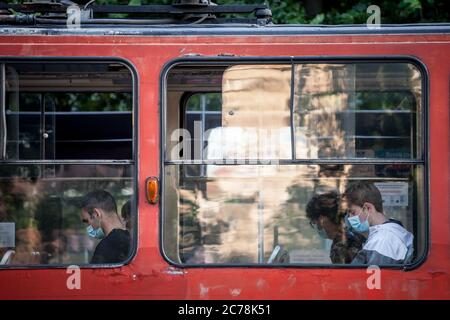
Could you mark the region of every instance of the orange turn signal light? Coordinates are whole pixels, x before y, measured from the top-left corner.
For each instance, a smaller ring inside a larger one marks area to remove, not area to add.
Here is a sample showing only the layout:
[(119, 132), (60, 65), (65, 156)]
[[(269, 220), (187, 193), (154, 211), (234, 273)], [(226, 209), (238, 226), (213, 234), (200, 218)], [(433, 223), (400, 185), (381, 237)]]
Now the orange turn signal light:
[(146, 180), (146, 193), (147, 201), (151, 204), (155, 204), (158, 202), (159, 198), (159, 185), (158, 178), (156, 177), (148, 177)]

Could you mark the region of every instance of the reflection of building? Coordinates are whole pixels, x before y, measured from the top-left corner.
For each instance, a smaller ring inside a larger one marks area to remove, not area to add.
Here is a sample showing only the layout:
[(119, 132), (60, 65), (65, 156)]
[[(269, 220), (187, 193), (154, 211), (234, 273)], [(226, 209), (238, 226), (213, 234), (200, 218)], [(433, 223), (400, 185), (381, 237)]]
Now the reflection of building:
[(355, 109), (354, 93), (355, 87), (354, 74), (355, 70), (354, 65), (348, 65), (340, 64), (336, 65), (324, 64), (300, 64), (295, 67), (295, 90), (294, 103), (295, 107), (294, 120), (297, 135), (307, 136), (306, 147), (319, 152), (314, 155), (297, 145), (297, 157), (313, 158), (317, 156), (323, 158), (351, 157), (355, 152), (354, 139), (346, 139), (346, 136), (354, 136), (354, 127), (355, 123), (354, 114), (343, 112), (349, 109)]
[[(283, 65), (267, 65), (261, 66), (249, 65), (229, 67), (224, 73), (223, 80), (222, 128), (213, 129), (208, 138), (207, 160), (221, 160), (232, 165), (211, 165), (206, 168), (209, 181), (206, 186), (206, 192), (210, 205), (216, 208), (212, 211), (206, 207), (199, 206), (199, 219), (205, 225), (211, 225), (216, 221), (225, 221), (230, 227), (219, 235), (220, 243), (205, 244), (205, 250), (220, 254), (213, 254), (216, 262), (253, 263), (266, 261), (274, 246), (275, 218), (289, 198), (287, 190), (297, 175), (308, 168), (297, 166), (280, 166), (268, 160), (291, 159), (290, 95), (291, 67)], [(235, 159), (248, 159), (235, 166)], [(254, 160), (267, 160), (259, 162)]]

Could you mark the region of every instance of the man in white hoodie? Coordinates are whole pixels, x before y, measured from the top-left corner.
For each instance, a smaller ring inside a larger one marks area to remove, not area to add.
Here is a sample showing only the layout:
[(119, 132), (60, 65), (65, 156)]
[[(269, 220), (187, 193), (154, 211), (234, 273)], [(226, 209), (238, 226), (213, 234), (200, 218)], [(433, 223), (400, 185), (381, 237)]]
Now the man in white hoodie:
[(357, 182), (349, 186), (344, 195), (344, 199), (347, 204), (347, 214), (346, 219), (353, 229), (358, 233), (368, 234), (367, 240), (361, 249), (352, 261), (352, 264), (383, 265), (404, 264), (409, 262), (412, 257), (413, 249), (413, 235), (404, 228), (400, 221), (386, 218), (383, 212), (382, 199), (380, 192), (374, 184), (366, 182)]

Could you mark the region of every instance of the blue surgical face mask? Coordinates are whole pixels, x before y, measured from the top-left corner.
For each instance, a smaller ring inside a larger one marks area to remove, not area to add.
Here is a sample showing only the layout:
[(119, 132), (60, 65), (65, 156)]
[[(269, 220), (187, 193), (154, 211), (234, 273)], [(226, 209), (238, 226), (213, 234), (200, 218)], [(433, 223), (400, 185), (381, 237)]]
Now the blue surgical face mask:
[(86, 229), (88, 235), (93, 238), (99, 239), (103, 239), (105, 236), (105, 235), (101, 227), (94, 229), (90, 224)]
[(369, 230), (369, 226), (368, 217), (367, 218), (364, 222), (361, 222), (360, 217), (360, 215), (356, 215), (351, 217), (346, 216), (346, 219), (353, 229), (357, 232), (361, 233), (366, 232)]

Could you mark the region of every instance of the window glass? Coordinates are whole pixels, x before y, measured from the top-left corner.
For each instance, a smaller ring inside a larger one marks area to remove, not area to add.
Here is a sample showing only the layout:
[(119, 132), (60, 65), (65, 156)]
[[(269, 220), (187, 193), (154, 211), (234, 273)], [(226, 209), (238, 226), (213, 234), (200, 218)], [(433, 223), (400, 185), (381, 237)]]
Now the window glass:
[[(345, 203), (338, 198), (352, 182), (357, 181), (375, 184), (381, 193), (385, 216), (401, 222), (406, 229), (412, 232), (417, 229), (416, 221), (418, 212), (423, 215), (423, 202), (418, 202), (415, 195), (424, 186), (414, 181), (415, 177), (423, 174), (422, 167), (406, 165), (401, 168), (396, 168), (391, 165), (344, 165), (340, 166), (320, 165), (297, 165), (273, 166), (237, 165), (229, 166), (207, 165), (205, 169), (207, 178), (184, 178), (182, 172), (192, 165), (180, 166), (168, 165), (165, 171), (165, 192), (168, 201), (177, 201), (168, 205), (170, 209), (177, 210), (179, 220), (165, 220), (164, 231), (179, 230), (165, 235), (165, 243), (178, 242), (178, 247), (166, 245), (166, 253), (171, 260), (178, 263), (195, 264), (267, 264), (276, 247), (279, 246), (286, 251), (284, 259), (274, 261), (278, 263), (301, 264), (349, 264), (361, 248), (365, 240), (364, 236), (351, 231), (345, 227), (344, 217), (346, 212)], [(329, 234), (323, 239), (313, 226), (314, 221), (307, 216), (307, 206), (317, 194), (335, 194), (337, 198), (330, 197), (336, 205), (328, 214), (326, 230)], [(423, 246), (419, 245), (416, 249), (416, 256), (423, 254)], [(426, 240), (418, 235), (417, 244), (422, 244)]]
[[(259, 159), (287, 159), (292, 157), (291, 144), (290, 114), (291, 76), (291, 65), (238, 65), (226, 68), (222, 74), (221, 94), (217, 93), (205, 93), (192, 95), (186, 103), (185, 124), (182, 132), (171, 132), (167, 137), (168, 158), (172, 160), (180, 160)], [(172, 142), (178, 145), (172, 148)], [(180, 153), (180, 148), (186, 151)]]
[(117, 63), (42, 63), (25, 62), (21, 63), (4, 63), (5, 79), (1, 94), (5, 99), (6, 132), (2, 124), (2, 139), (6, 133), (6, 154), (0, 158), (0, 267), (37, 265), (100, 264), (124, 263), (131, 255), (135, 226), (135, 208), (133, 136), (133, 105), (132, 76), (129, 68)]
[(359, 64), (296, 64), (294, 85), (295, 95), (294, 120), (296, 136), (296, 157), (300, 159), (329, 158), (422, 158), (420, 149), (422, 110), (420, 103), (421, 91), (420, 73), (413, 65), (405, 63), (388, 64), (384, 63), (363, 63)]
[(86, 193), (95, 190), (106, 190), (115, 198), (119, 216), (123, 206), (133, 199), (133, 166), (125, 165), (72, 165), (2, 165), (0, 171), (0, 227), (2, 231), (2, 236), (0, 240), (0, 251), (2, 258), (8, 250), (14, 251), (13, 258), (6, 264), (14, 265), (88, 264), (100, 240), (89, 237), (86, 231), (87, 225), (83, 223), (80, 214), (80, 206)]
[[(178, 66), (169, 71), (165, 111), (166, 137), (162, 200), (164, 204), (162, 242), (164, 252), (170, 261), (178, 264), (221, 265), (254, 265), (277, 264), (312, 265), (352, 264), (400, 265), (418, 260), (425, 253), (426, 235), (426, 190), (424, 149), (424, 108), (422, 104), (422, 75), (414, 65), (402, 62), (354, 63), (255, 64), (198, 67)], [(398, 238), (403, 239), (390, 251), (373, 257), (366, 247), (371, 226), (383, 230), (379, 243), (393, 244)], [(190, 94), (184, 106), (182, 96)], [(388, 238), (396, 232), (399, 237)]]
[(112, 64), (91, 65), (77, 69), (78, 64), (10, 64), (6, 69), (6, 119), (8, 130), (6, 159), (15, 160), (54, 159), (132, 159), (132, 113), (131, 74), (125, 67)]

